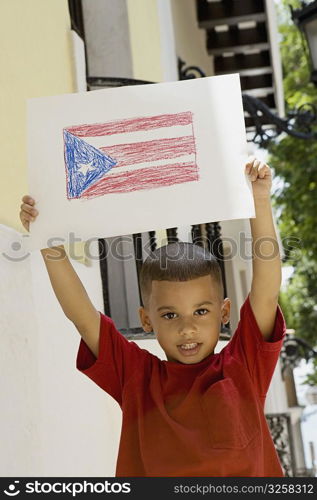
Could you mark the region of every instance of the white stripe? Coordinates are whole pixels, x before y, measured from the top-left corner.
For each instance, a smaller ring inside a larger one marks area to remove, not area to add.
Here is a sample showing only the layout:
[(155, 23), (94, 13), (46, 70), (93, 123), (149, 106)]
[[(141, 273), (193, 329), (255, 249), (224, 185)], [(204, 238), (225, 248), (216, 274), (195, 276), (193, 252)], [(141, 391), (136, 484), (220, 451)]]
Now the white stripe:
[(126, 171), (130, 171), (143, 168), (157, 167), (169, 164), (182, 163), (190, 163), (195, 161), (195, 154), (190, 154), (171, 159), (154, 161), (142, 163), (138, 163), (123, 167), (114, 167), (110, 170), (113, 174), (122, 173)]
[(121, 144), (128, 144), (138, 142), (142, 142), (167, 138), (175, 138), (192, 135), (193, 133), (192, 125), (188, 125), (184, 126), (163, 127), (156, 129), (145, 131), (132, 132), (121, 134), (116, 134), (109, 136), (84, 137), (80, 137), (80, 139), (97, 148), (111, 146)]

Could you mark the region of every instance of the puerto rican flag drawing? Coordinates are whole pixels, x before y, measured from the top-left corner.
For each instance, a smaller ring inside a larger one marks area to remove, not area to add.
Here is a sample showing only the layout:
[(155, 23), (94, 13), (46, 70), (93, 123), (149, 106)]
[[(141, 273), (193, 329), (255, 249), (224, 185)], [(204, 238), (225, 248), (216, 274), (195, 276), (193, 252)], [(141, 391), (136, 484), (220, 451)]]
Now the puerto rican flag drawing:
[(103, 195), (117, 193), (125, 193), (140, 190), (147, 190), (200, 180), (196, 157), (196, 149), (192, 111), (184, 112), (118, 120), (96, 124), (86, 124), (64, 128), (64, 151), (67, 193), (67, 199), (86, 198), (92, 198)]

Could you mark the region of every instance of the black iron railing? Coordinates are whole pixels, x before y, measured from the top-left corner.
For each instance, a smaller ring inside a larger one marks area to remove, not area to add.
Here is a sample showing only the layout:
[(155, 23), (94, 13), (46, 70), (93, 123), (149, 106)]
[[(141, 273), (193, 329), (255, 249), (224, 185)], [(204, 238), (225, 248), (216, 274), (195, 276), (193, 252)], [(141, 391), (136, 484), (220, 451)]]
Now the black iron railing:
[(290, 417), (287, 413), (277, 413), (275, 414), (267, 414), (266, 417), (273, 441), (281, 463), (284, 473), (286, 477), (291, 477), (295, 476), (296, 469), (295, 468), (295, 461), (294, 450)]

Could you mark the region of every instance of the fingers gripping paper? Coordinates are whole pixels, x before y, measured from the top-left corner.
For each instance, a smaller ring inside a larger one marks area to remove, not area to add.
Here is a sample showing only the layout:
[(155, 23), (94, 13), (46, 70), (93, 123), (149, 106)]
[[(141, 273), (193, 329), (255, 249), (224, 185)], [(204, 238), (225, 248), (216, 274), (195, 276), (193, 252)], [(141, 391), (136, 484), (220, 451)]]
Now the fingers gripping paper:
[(82, 240), (135, 233), (170, 227), (233, 219), (254, 217), (254, 206), (250, 181), (246, 178), (243, 167), (247, 154), (247, 147), (240, 84), (238, 74), (184, 81), (106, 89), (89, 92), (32, 99), (28, 100), (28, 159), (29, 193), (35, 200), (40, 215), (31, 227), (30, 248), (37, 249), (68, 242), (71, 233)]

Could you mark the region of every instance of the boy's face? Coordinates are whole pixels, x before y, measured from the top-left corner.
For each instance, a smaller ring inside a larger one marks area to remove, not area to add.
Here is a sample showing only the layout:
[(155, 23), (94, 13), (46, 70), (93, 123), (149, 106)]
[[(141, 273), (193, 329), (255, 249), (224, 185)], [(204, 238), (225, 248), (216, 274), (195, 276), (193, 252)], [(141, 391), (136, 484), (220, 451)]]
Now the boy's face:
[(188, 364), (198, 363), (213, 352), (218, 340), (221, 327), (221, 323), (228, 323), (230, 314), (230, 299), (220, 300), (219, 291), (217, 286), (210, 275), (183, 282), (165, 281), (152, 281), (152, 288), (147, 307), (139, 310), (141, 320), (144, 330), (148, 332), (155, 331), (159, 343), (166, 354), (168, 360)]

